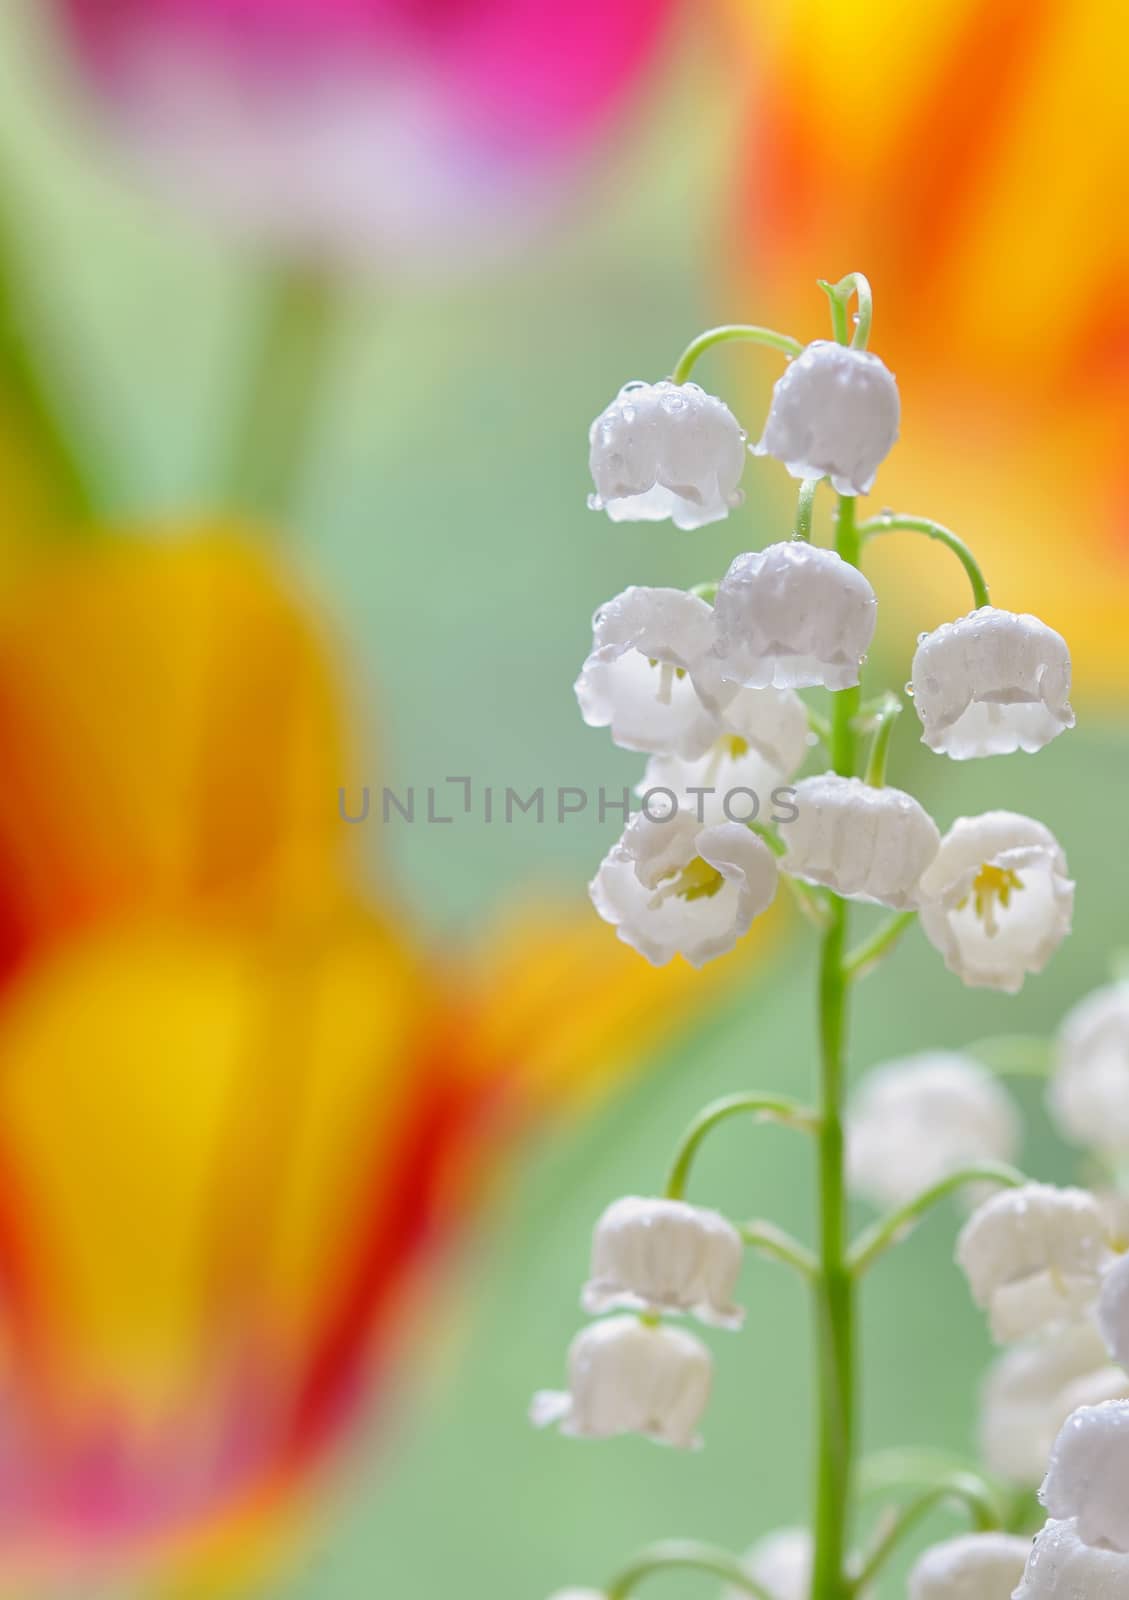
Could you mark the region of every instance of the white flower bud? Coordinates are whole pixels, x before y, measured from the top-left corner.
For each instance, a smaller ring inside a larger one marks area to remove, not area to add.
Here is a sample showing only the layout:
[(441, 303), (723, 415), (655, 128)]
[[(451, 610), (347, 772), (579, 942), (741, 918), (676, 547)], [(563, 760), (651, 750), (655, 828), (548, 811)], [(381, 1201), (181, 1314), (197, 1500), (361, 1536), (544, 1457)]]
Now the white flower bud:
[(981, 1394), (980, 1425), (981, 1453), (988, 1470), (1004, 1479), (1035, 1488), (1043, 1479), (1053, 1442), (1065, 1418), (1084, 1398), (1073, 1398), (1080, 1386), (1110, 1373), (1107, 1353), (1095, 1324), (1089, 1319), (1059, 1327), (1048, 1334), (1005, 1351), (991, 1367)]
[(1009, 1600), (1024, 1571), (1030, 1548), (1030, 1540), (1000, 1532), (981, 1532), (954, 1537), (927, 1548), (917, 1560), (908, 1577), (908, 1600)]
[[(630, 587), (599, 608), (593, 620), (593, 645), (574, 686), (583, 717), (588, 726), (609, 727), (615, 743), (630, 750), (679, 754), (692, 759), (706, 752), (722, 730), (716, 714), (720, 701), (733, 698), (733, 686), (722, 686), (711, 650), (715, 634), (713, 608), (699, 597), (677, 589)], [(710, 699), (711, 710), (703, 703), (702, 692)]]
[[(813, 1559), (812, 1537), (808, 1529), (803, 1527), (786, 1527), (773, 1532), (759, 1541), (748, 1551), (741, 1564), (750, 1577), (768, 1591), (774, 1600), (809, 1600)], [(723, 1600), (748, 1600), (747, 1594), (731, 1585), (724, 1591)]]
[(741, 823), (702, 826), (691, 813), (680, 811), (662, 820), (653, 820), (644, 811), (632, 817), (620, 840), (606, 856), (588, 890), (598, 914), (617, 929), (617, 936), (658, 966), (681, 954), (696, 967), (730, 950), (774, 899), (777, 882), (776, 861), (766, 844)]
[(1061, 848), (1049, 829), (1029, 817), (998, 811), (958, 819), (942, 840), (938, 854), (921, 878), (921, 928), (944, 958), (946, 966), (968, 985), (1018, 993), (1027, 974), (1040, 972), (1071, 929), (1074, 889)]
[(995, 1078), (971, 1058), (954, 1053), (930, 1052), (886, 1064), (866, 1074), (853, 1098), (848, 1115), (848, 1177), (851, 1188), (883, 1207), (904, 1205), (924, 1189), (965, 1167), (986, 1161), (1010, 1161), (1019, 1147), (1019, 1122), (1012, 1100)]
[(1075, 722), (1069, 702), (1072, 663), (1063, 637), (1034, 617), (985, 606), (958, 620), (941, 626), (920, 641), (912, 664), (913, 701), (923, 726), (923, 742), (932, 750), (958, 760), (1040, 749)]
[(1111, 1356), (1123, 1367), (1129, 1370), (1129, 1255), (1120, 1255), (1105, 1274), (1097, 1307), (1096, 1317), (1101, 1336)]
[(1040, 1498), (1051, 1517), (1076, 1520), (1078, 1536), (1085, 1543), (1129, 1553), (1129, 1429), (1129, 1401), (1111, 1401), (1100, 1405), (1080, 1407), (1067, 1418), (1054, 1443)]
[(575, 1338), (568, 1354), (568, 1392), (544, 1391), (535, 1396), (529, 1416), (537, 1427), (560, 1423), (561, 1432), (573, 1437), (608, 1438), (627, 1433), (641, 1434), (658, 1442), (686, 1449), (699, 1447), (698, 1427), (707, 1405), (712, 1383), (712, 1360), (709, 1350), (689, 1332), (664, 1326), (648, 1326), (631, 1314), (592, 1324)]
[(956, 1261), (967, 1277), (974, 1302), (987, 1312), (995, 1341), (1005, 1343), (1085, 1315), (1097, 1299), (1101, 1276), (1110, 1256), (1101, 1211), (1093, 1196), (1079, 1189), (1029, 1184), (1000, 1192), (985, 1202), (966, 1223), (957, 1240)]
[(1065, 1017), (1057, 1040), (1056, 1069), (1048, 1094), (1048, 1108), (1064, 1136), (1080, 1144), (1115, 1156), (1129, 1154), (1129, 983), (1121, 982), (1098, 989), (1087, 996)]
[(769, 415), (756, 454), (769, 454), (784, 463), (791, 475), (799, 479), (828, 476), (837, 494), (856, 496), (870, 492), (878, 467), (899, 437), (900, 403), (895, 377), (875, 354), (819, 339), (792, 360), (774, 388)]
[(582, 1306), (592, 1316), (617, 1308), (654, 1313), (691, 1313), (707, 1324), (730, 1328), (741, 1327), (745, 1312), (732, 1302), (743, 1259), (743, 1242), (735, 1227), (720, 1213), (675, 1200), (628, 1197), (613, 1202), (600, 1219), (594, 1233), (590, 1278), (583, 1292)]
[(937, 853), (941, 837), (931, 818), (914, 798), (896, 788), (871, 786), (858, 778), (845, 778), (829, 772), (801, 780), (794, 788), (795, 818), (781, 829), (786, 848), (780, 869), (803, 880), (828, 887), (840, 895), (902, 910), (917, 905), (919, 881)]
[(876, 626), (877, 598), (866, 576), (832, 551), (800, 541), (788, 541), (736, 557), (718, 588), (714, 609), (717, 632), (716, 653), (722, 678), (751, 688), (820, 686), (838, 691), (858, 684), (860, 668)]
[(694, 529), (723, 518), (744, 499), (739, 486), (747, 455), (747, 438), (728, 406), (693, 383), (678, 385), (666, 379), (656, 384), (634, 382), (627, 384), (591, 426), (589, 464), (596, 491), (589, 499), (591, 509), (604, 510), (613, 521), (656, 521), (671, 518), (678, 528)]
[(1129, 1600), (1129, 1558), (1118, 1551), (1093, 1547), (1081, 1539), (1074, 1519), (1055, 1520), (1051, 1518), (1037, 1535), (1032, 1546), (1023, 1577), (1015, 1591), (1013, 1600)]

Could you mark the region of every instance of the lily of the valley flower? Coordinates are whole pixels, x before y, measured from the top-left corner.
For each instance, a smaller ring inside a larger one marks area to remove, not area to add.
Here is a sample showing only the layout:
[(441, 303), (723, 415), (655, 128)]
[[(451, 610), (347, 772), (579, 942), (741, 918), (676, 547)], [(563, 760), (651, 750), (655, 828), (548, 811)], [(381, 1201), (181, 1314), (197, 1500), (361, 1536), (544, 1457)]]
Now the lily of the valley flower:
[(957, 1240), (956, 1261), (966, 1275), (975, 1304), (988, 1311), (992, 1336), (1002, 1344), (1083, 1316), (1094, 1306), (1110, 1253), (1101, 1210), (1093, 1196), (1083, 1190), (1030, 1184), (998, 1193), (985, 1202), (966, 1223)]
[(1064, 638), (1036, 618), (985, 606), (958, 620), (943, 625), (920, 640), (912, 664), (913, 701), (923, 726), (923, 742), (932, 750), (958, 760), (1023, 751), (1036, 752), (1075, 723), (1069, 700), (1072, 661)]
[(710, 1325), (737, 1329), (744, 1320), (744, 1311), (733, 1303), (733, 1292), (742, 1266), (743, 1242), (735, 1227), (720, 1213), (675, 1200), (626, 1197), (613, 1203), (600, 1218), (594, 1233), (590, 1277), (583, 1294), (583, 1308), (594, 1316), (611, 1309), (627, 1309), (650, 1313), (689, 1313)]
[(1074, 893), (1063, 851), (1051, 831), (1035, 820), (1011, 812), (997, 811), (958, 819), (941, 842), (936, 858), (922, 876), (921, 929), (943, 956), (947, 967), (971, 987), (990, 987), (1010, 993), (1018, 992), (1027, 974), (1041, 971), (1071, 928)]
[(770, 455), (781, 461), (795, 478), (829, 477), (836, 493), (853, 496), (869, 493), (878, 468), (898, 438), (900, 403), (895, 377), (876, 355), (821, 339), (810, 344), (787, 368), (775, 385), (768, 420), (755, 453)]
[[(785, 1527), (771, 1533), (756, 1543), (743, 1558), (742, 1565), (752, 1579), (761, 1585), (776, 1600), (806, 1600), (810, 1592), (813, 1560), (812, 1535), (805, 1527)], [(724, 1592), (724, 1600), (748, 1600), (743, 1592), (731, 1586)]]
[[(732, 698), (732, 690), (721, 687), (710, 653), (714, 637), (713, 609), (698, 596), (678, 589), (632, 586), (602, 606), (593, 618), (593, 644), (574, 686), (583, 717), (588, 726), (609, 727), (614, 743), (631, 750), (676, 754), (691, 760), (705, 754), (721, 730), (709, 687), (720, 688), (723, 698)], [(707, 708), (698, 689), (705, 689), (714, 709)]]
[(1129, 1372), (1129, 1255), (1121, 1255), (1110, 1268), (1104, 1278), (1096, 1314), (1099, 1331), (1112, 1357)]
[(924, 1551), (910, 1571), (907, 1586), (908, 1600), (1009, 1600), (1024, 1571), (1030, 1547), (1030, 1539), (995, 1531), (957, 1536), (931, 1546)]
[(656, 384), (634, 382), (627, 384), (591, 426), (589, 464), (596, 492), (589, 499), (591, 509), (604, 510), (612, 521), (657, 521), (670, 519), (681, 529), (692, 530), (723, 518), (744, 499), (739, 485), (747, 457), (747, 437), (725, 403), (693, 383), (678, 384), (665, 380)]
[(933, 1052), (891, 1062), (868, 1073), (854, 1097), (848, 1116), (848, 1175), (851, 1188), (880, 1205), (892, 1207), (905, 1203), (926, 1187), (967, 1166), (989, 1160), (1010, 1161), (1019, 1144), (1019, 1122), (1012, 1100), (996, 1079), (973, 1059), (956, 1053)]
[(1063, 1135), (1082, 1145), (1114, 1155), (1129, 1154), (1129, 983), (1120, 982), (1096, 990), (1084, 998), (1064, 1019), (1058, 1036), (1056, 1068), (1048, 1094), (1048, 1106)]
[(1117, 1379), (1129, 1384), (1126, 1374), (1111, 1366), (1103, 1338), (1091, 1319), (1054, 1328), (1054, 1330), (1004, 1351), (991, 1368), (982, 1391), (979, 1434), (981, 1451), (986, 1467), (1002, 1479), (1034, 1488), (1043, 1480), (1053, 1441), (1069, 1413), (1092, 1397), (1096, 1386), (1105, 1385), (1107, 1398)]
[(810, 744), (807, 708), (792, 690), (740, 689), (719, 714), (717, 735), (707, 751), (695, 760), (675, 754), (654, 756), (649, 760), (637, 793), (666, 788), (675, 794), (679, 804), (707, 821), (767, 819), (778, 787), (784, 786), (806, 757)]
[(752, 688), (796, 688), (821, 686), (838, 691), (858, 684), (860, 667), (874, 633), (878, 601), (866, 576), (832, 551), (800, 541), (788, 541), (736, 557), (718, 588), (715, 606), (717, 630), (716, 652), (723, 679)]
[(843, 896), (902, 909), (918, 904), (920, 879), (937, 854), (941, 836), (931, 818), (913, 797), (892, 787), (874, 787), (857, 778), (846, 778), (830, 772), (804, 779), (794, 787), (795, 819), (783, 830), (787, 849), (781, 865), (788, 874), (826, 887)]
[(588, 890), (599, 916), (616, 928), (617, 936), (658, 966), (680, 953), (695, 967), (729, 951), (774, 898), (777, 882), (776, 862), (767, 845), (741, 823), (702, 826), (691, 812), (680, 811), (659, 821), (641, 811), (632, 818), (619, 841), (606, 856)]
[(1023, 1576), (1014, 1593), (1013, 1600), (1110, 1600), (1129, 1600), (1129, 1557), (1117, 1550), (1097, 1547), (1081, 1539), (1076, 1518), (1056, 1519), (1051, 1518), (1035, 1537)]
[(712, 1359), (709, 1350), (691, 1333), (665, 1326), (649, 1326), (632, 1314), (592, 1323), (575, 1338), (568, 1354), (568, 1392), (544, 1391), (535, 1396), (530, 1415), (536, 1427), (560, 1423), (561, 1432), (573, 1437), (606, 1438), (637, 1432), (659, 1443), (687, 1449), (699, 1446), (698, 1427), (708, 1403), (712, 1382)]
[(1079, 1538), (1085, 1543), (1129, 1553), (1129, 1500), (1124, 1489), (1129, 1478), (1129, 1401), (1111, 1401), (1104, 1404), (1080, 1407), (1066, 1420), (1054, 1444), (1040, 1497), (1051, 1518), (1075, 1518)]

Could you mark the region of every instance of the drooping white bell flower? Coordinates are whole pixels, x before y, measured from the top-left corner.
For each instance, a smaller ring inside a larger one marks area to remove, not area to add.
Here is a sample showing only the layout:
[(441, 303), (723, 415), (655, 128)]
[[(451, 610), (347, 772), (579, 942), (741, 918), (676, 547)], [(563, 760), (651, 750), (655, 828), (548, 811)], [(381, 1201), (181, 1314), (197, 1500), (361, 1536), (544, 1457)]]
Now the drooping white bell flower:
[(1003, 1352), (990, 1369), (981, 1393), (979, 1436), (982, 1457), (988, 1470), (1005, 1480), (1036, 1488), (1045, 1474), (1052, 1444), (1065, 1418), (1084, 1399), (1074, 1398), (1080, 1385), (1110, 1373), (1107, 1350), (1093, 1320), (1067, 1324)]
[(1100, 1405), (1080, 1407), (1068, 1417), (1055, 1440), (1040, 1497), (1051, 1518), (1075, 1518), (1079, 1537), (1085, 1543), (1129, 1553), (1129, 1429), (1129, 1401), (1111, 1401)]
[(589, 463), (596, 492), (589, 499), (590, 509), (604, 510), (613, 521), (655, 521), (671, 519), (678, 528), (692, 530), (723, 518), (744, 499), (739, 487), (747, 456), (747, 436), (725, 403), (693, 383), (677, 384), (665, 379), (659, 383), (629, 382), (591, 425)]
[(1050, 1519), (1035, 1537), (1024, 1574), (1014, 1593), (1013, 1600), (1129, 1600), (1129, 1557), (1118, 1551), (1093, 1547), (1080, 1538), (1075, 1519)]
[(1048, 1105), (1052, 1116), (1065, 1138), (1112, 1155), (1129, 1154), (1129, 983), (1120, 982), (1100, 988), (1087, 996), (1064, 1018), (1057, 1041), (1055, 1073), (1048, 1092)]
[(745, 1312), (732, 1302), (743, 1259), (743, 1240), (731, 1223), (720, 1213), (671, 1199), (627, 1197), (615, 1201), (601, 1216), (594, 1233), (590, 1274), (581, 1299), (585, 1310), (594, 1316), (615, 1308), (658, 1314), (692, 1314), (709, 1325), (730, 1328), (741, 1327)]
[(537, 1427), (559, 1423), (561, 1432), (573, 1437), (606, 1438), (634, 1432), (681, 1449), (699, 1446), (698, 1427), (708, 1403), (712, 1382), (712, 1360), (709, 1350), (689, 1332), (665, 1326), (649, 1326), (633, 1315), (625, 1315), (592, 1324), (575, 1337), (568, 1355), (568, 1391), (543, 1391), (535, 1396), (529, 1416)]
[(1070, 704), (1071, 658), (1063, 637), (1034, 617), (985, 606), (922, 637), (912, 665), (912, 693), (923, 728), (923, 741), (930, 749), (958, 760), (1040, 749), (1075, 722)]
[(904, 1205), (921, 1191), (965, 1167), (986, 1161), (1010, 1161), (1015, 1157), (1020, 1137), (1019, 1119), (1010, 1096), (990, 1073), (968, 1056), (938, 1050), (894, 1061), (867, 1073), (852, 1100), (848, 1116), (848, 1180), (852, 1189), (884, 1207)]
[(998, 811), (958, 819), (941, 842), (936, 858), (921, 877), (921, 928), (943, 957), (948, 968), (970, 987), (988, 987), (1012, 994), (1019, 991), (1027, 974), (1040, 972), (1071, 929), (1075, 884), (1068, 878), (1066, 859), (1054, 835), (1043, 824), (1014, 813)]
[(1000, 1192), (983, 1203), (966, 1223), (957, 1240), (956, 1261), (965, 1274), (975, 1303), (988, 1311), (991, 1333), (998, 1343), (1008, 1343), (1052, 1326), (1081, 1318), (1093, 1307), (1110, 1254), (1101, 1211), (1094, 1197), (1084, 1190), (1032, 1183)]
[(776, 860), (765, 843), (741, 823), (702, 825), (693, 814), (681, 810), (661, 821), (641, 812), (633, 816), (620, 839), (605, 858), (588, 890), (599, 916), (616, 928), (617, 936), (658, 966), (680, 954), (695, 967), (729, 951), (774, 898), (777, 884)]
[(831, 551), (798, 540), (773, 544), (761, 551), (741, 554), (732, 563), (718, 589), (714, 609), (717, 632), (715, 651), (723, 679), (751, 688), (797, 688), (819, 686), (838, 691), (858, 684), (861, 665), (874, 634), (878, 599), (864, 574)]
[[(776, 1600), (809, 1600), (813, 1559), (812, 1535), (806, 1527), (782, 1527), (769, 1534), (752, 1546), (740, 1563), (742, 1568)], [(747, 1594), (733, 1586), (724, 1589), (722, 1600), (748, 1600)]]
[(913, 797), (893, 787), (874, 787), (855, 777), (848, 778), (829, 772), (801, 780), (795, 787), (793, 801), (797, 816), (780, 830), (787, 849), (780, 869), (798, 878), (830, 888), (839, 895), (899, 909), (913, 908), (918, 902), (920, 879), (937, 854), (941, 836), (929, 815)]
[(733, 698), (733, 689), (722, 684), (711, 651), (715, 635), (713, 608), (700, 597), (678, 589), (632, 586), (599, 608), (593, 620), (593, 646), (574, 685), (583, 718), (589, 726), (609, 727), (615, 743), (630, 750), (677, 754), (692, 759), (704, 754), (721, 732), (717, 713), (721, 701)]
[(1096, 1314), (1098, 1329), (1111, 1356), (1129, 1372), (1129, 1254), (1119, 1256), (1106, 1273), (1103, 1281)]
[(755, 453), (775, 456), (795, 478), (828, 477), (836, 493), (853, 496), (866, 494), (872, 488), (877, 469), (897, 440), (900, 421), (900, 400), (894, 376), (876, 355), (826, 340), (817, 340), (792, 361), (775, 385), (768, 420)]
[(960, 1535), (931, 1546), (924, 1551), (911, 1569), (907, 1584), (908, 1600), (1009, 1600), (1024, 1571), (1030, 1548), (1030, 1539), (993, 1531)]

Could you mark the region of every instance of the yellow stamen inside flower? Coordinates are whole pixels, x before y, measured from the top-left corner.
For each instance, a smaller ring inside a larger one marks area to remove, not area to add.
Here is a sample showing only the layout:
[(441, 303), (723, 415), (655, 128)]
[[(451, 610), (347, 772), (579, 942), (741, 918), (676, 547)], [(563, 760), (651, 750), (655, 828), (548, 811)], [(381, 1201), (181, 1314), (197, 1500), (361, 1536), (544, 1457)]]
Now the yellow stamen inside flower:
[(1005, 868), (989, 863), (984, 863), (973, 880), (970, 895), (961, 901), (958, 908), (963, 909), (972, 900), (976, 917), (984, 923), (986, 933), (992, 938), (998, 931), (997, 908), (1008, 909), (1013, 892), (1021, 891), (1024, 886), (1021, 879), (1013, 869)]
[(671, 705), (672, 689), (675, 680), (681, 681), (687, 676), (686, 669), (676, 667), (670, 663), (660, 663), (656, 658), (649, 658), (649, 665), (653, 668), (659, 668), (659, 686), (657, 696), (659, 703), (663, 705)]
[(723, 886), (725, 881), (721, 872), (697, 855), (682, 869), (667, 875), (654, 899), (660, 904), (674, 895), (690, 902), (713, 897)]
[(747, 740), (737, 734), (723, 735), (719, 742), (728, 756), (735, 761), (740, 759), (748, 753), (749, 745)]

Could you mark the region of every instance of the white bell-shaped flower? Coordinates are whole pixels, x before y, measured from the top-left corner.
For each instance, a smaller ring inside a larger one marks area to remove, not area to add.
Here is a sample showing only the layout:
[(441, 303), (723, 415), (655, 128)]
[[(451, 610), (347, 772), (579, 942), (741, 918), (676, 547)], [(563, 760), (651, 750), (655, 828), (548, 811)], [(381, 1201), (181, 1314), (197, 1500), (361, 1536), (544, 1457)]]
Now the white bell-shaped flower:
[(1036, 752), (1075, 723), (1070, 703), (1071, 660), (1063, 637), (1034, 617), (985, 606), (922, 637), (912, 665), (912, 697), (923, 727), (923, 742), (931, 749), (958, 760), (1023, 751)]
[(712, 1382), (712, 1360), (709, 1350), (689, 1332), (661, 1325), (651, 1327), (630, 1314), (591, 1324), (574, 1339), (568, 1355), (568, 1391), (544, 1391), (535, 1396), (529, 1416), (537, 1427), (559, 1423), (563, 1434), (586, 1438), (607, 1438), (633, 1432), (685, 1450), (699, 1446), (698, 1428), (709, 1399)]
[(982, 1532), (957, 1536), (931, 1546), (924, 1551), (911, 1569), (907, 1584), (908, 1600), (1009, 1600), (1024, 1571), (1031, 1540), (1001, 1532)]
[(1110, 1355), (1129, 1372), (1129, 1253), (1118, 1257), (1104, 1276), (1096, 1314), (1098, 1328)]
[(677, 384), (665, 379), (658, 383), (628, 382), (591, 425), (589, 464), (596, 492), (588, 499), (591, 509), (604, 510), (613, 521), (655, 521), (671, 519), (678, 528), (692, 530), (725, 517), (744, 498), (739, 487), (747, 456), (747, 437), (726, 404), (693, 383)]
[(853, 1097), (848, 1116), (848, 1179), (852, 1189), (883, 1207), (902, 1205), (926, 1188), (965, 1167), (986, 1161), (1011, 1161), (1017, 1152), (1020, 1137), (1019, 1120), (1010, 1096), (990, 1073), (968, 1056), (938, 1050), (891, 1062), (868, 1073)]
[(1079, 1408), (1066, 1419), (1054, 1443), (1040, 1497), (1050, 1516), (1058, 1519), (1075, 1518), (1079, 1537), (1086, 1543), (1129, 1553), (1129, 1401), (1114, 1401)]
[(751, 688), (797, 688), (819, 686), (838, 691), (858, 684), (861, 664), (872, 640), (877, 618), (877, 599), (867, 577), (832, 551), (795, 539), (737, 556), (719, 586), (714, 607), (717, 635), (715, 650), (723, 679)]
[(780, 868), (794, 877), (829, 888), (839, 895), (899, 909), (913, 908), (918, 902), (920, 878), (937, 854), (941, 836), (929, 815), (913, 797), (895, 788), (871, 786), (858, 778), (848, 778), (829, 772), (801, 780), (794, 788), (795, 818), (780, 830), (787, 849)]
[(1129, 983), (1119, 982), (1099, 989), (1086, 996), (1064, 1019), (1057, 1041), (1056, 1067), (1048, 1095), (1048, 1107), (1063, 1136), (1082, 1145), (1116, 1156), (1129, 1154)]
[(744, 1257), (741, 1235), (721, 1213), (672, 1199), (625, 1197), (614, 1202), (602, 1215), (594, 1232), (590, 1276), (582, 1297), (583, 1308), (593, 1316), (615, 1308), (658, 1314), (692, 1314), (709, 1325), (736, 1329), (744, 1321), (744, 1311), (733, 1303), (733, 1295)]
[(1129, 1600), (1129, 1557), (1115, 1550), (1094, 1547), (1081, 1539), (1075, 1519), (1050, 1519), (1035, 1537), (1024, 1574), (1014, 1593), (1013, 1600)]
[(877, 356), (830, 341), (819, 339), (791, 361), (774, 388), (769, 415), (756, 453), (770, 455), (782, 462), (794, 478), (828, 477), (836, 493), (853, 496), (869, 493), (878, 468), (899, 437), (900, 401), (895, 377)]
[(1031, 818), (1008, 812), (997, 811), (958, 819), (942, 840), (937, 856), (922, 876), (920, 924), (924, 933), (944, 957), (946, 966), (969, 986), (1018, 992), (1027, 974), (1040, 972), (1071, 929), (1075, 885), (1068, 877), (1065, 856), (1051, 831)]
[(702, 826), (693, 814), (680, 810), (660, 821), (642, 811), (632, 818), (619, 841), (609, 852), (588, 889), (599, 916), (616, 928), (617, 936), (658, 966), (680, 954), (695, 967), (729, 951), (774, 898), (777, 884), (776, 861), (766, 844), (741, 823)]
[(1037, 1488), (1044, 1476), (1052, 1445), (1064, 1420), (1077, 1404), (1085, 1403), (1082, 1386), (1109, 1380), (1111, 1371), (1105, 1346), (1094, 1322), (1088, 1319), (1058, 1327), (1039, 1337), (1005, 1350), (991, 1367), (981, 1393), (979, 1434), (982, 1458), (989, 1471), (1013, 1483)]
[(593, 618), (593, 644), (574, 686), (583, 718), (589, 726), (609, 727), (615, 743), (630, 750), (679, 754), (692, 759), (706, 752), (722, 730), (716, 714), (720, 701), (732, 698), (733, 689), (722, 684), (711, 651), (715, 635), (713, 608), (698, 596), (681, 590), (632, 586), (603, 605)]
[(1101, 1210), (1093, 1196), (1081, 1189), (1029, 1184), (998, 1193), (983, 1203), (963, 1227), (956, 1244), (956, 1261), (967, 1277), (975, 1303), (988, 1311), (991, 1331), (997, 1342), (1006, 1343), (1085, 1315), (1094, 1305), (1110, 1254)]
[[(769, 1534), (752, 1546), (740, 1563), (742, 1568), (776, 1600), (809, 1600), (813, 1562), (813, 1545), (810, 1530), (798, 1526), (781, 1528)], [(723, 1600), (748, 1600), (746, 1593), (731, 1585), (724, 1591)]]

